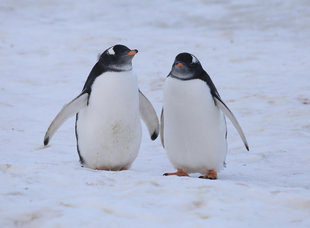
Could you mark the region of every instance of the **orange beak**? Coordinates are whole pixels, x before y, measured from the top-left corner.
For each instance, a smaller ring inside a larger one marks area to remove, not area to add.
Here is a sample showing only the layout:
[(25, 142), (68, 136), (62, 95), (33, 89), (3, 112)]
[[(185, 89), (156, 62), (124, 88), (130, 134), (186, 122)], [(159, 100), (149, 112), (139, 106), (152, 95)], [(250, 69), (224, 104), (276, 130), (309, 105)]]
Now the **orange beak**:
[(183, 66), (183, 64), (182, 63), (178, 63), (178, 64), (175, 65), (179, 67)]
[(127, 55), (131, 55), (130, 56), (134, 55), (139, 51), (137, 50), (133, 50), (129, 51)]

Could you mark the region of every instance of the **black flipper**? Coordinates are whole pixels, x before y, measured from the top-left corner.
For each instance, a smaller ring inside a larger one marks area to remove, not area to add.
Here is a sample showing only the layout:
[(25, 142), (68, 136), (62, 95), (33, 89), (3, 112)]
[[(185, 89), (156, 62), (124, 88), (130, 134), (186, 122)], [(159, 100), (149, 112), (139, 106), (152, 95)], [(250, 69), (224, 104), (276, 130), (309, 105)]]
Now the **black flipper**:
[(140, 115), (142, 119), (146, 125), (148, 129), (151, 139), (154, 140), (158, 137), (159, 131), (159, 123), (158, 118), (154, 109), (152, 105), (149, 100), (145, 97), (143, 93), (139, 90), (139, 105)]
[(81, 94), (66, 105), (64, 106), (54, 119), (50, 125), (44, 137), (44, 145), (47, 145), (54, 134), (63, 123), (70, 117), (74, 115), (80, 111), (81, 109), (87, 105), (88, 97), (88, 93), (83, 93), (85, 94)]

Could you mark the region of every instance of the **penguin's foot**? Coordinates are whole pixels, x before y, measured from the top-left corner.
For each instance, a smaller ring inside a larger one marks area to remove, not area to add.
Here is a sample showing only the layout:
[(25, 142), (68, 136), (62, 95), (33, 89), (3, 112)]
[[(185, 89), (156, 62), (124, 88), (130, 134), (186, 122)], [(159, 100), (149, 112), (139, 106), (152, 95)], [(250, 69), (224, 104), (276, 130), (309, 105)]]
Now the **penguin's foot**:
[(122, 168), (116, 167), (97, 167), (93, 169), (98, 170), (113, 171), (125, 171), (129, 169), (129, 167), (127, 166), (123, 167), (120, 167)]
[(171, 173), (165, 173), (162, 175), (167, 176), (171, 175), (184, 176), (188, 176), (187, 172), (186, 174), (182, 169), (177, 169), (177, 172)]
[(217, 172), (213, 170), (209, 170), (207, 174), (208, 175), (202, 176), (201, 176), (198, 178), (209, 179), (214, 180), (218, 178), (217, 176)]

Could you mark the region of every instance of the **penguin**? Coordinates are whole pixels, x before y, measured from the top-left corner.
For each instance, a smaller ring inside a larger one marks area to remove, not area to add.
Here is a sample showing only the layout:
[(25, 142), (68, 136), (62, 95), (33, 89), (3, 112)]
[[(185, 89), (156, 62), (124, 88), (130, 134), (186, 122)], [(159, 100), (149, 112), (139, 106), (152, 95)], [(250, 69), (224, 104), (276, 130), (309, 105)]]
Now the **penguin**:
[(225, 116), (230, 119), (240, 135), (247, 150), (250, 150), (245, 136), (236, 118), (227, 106), (222, 100), (216, 88), (207, 72), (203, 69), (201, 64), (195, 56), (189, 53), (180, 53), (176, 57), (171, 70), (164, 83), (164, 99), (163, 106), (160, 118), (160, 136), (162, 144), (165, 149), (170, 161), (177, 170), (175, 173), (164, 173), (165, 176), (171, 175), (186, 176), (190, 173), (199, 173), (203, 175), (199, 178), (212, 179), (218, 179), (218, 172), (224, 167), (227, 150), (227, 129)]
[(159, 122), (155, 110), (150, 102), (139, 89), (136, 75), (132, 72), (132, 60), (138, 50), (131, 50), (127, 47), (123, 45), (118, 44), (109, 48), (103, 52), (89, 74), (81, 93), (75, 98), (61, 109), (50, 125), (44, 137), (44, 145), (47, 146), (57, 129), (71, 116), (76, 115), (75, 128), (78, 155), (82, 165), (92, 169), (117, 171), (129, 169), (138, 154), (142, 135), (140, 116), (148, 128), (151, 139), (155, 140), (159, 133)]

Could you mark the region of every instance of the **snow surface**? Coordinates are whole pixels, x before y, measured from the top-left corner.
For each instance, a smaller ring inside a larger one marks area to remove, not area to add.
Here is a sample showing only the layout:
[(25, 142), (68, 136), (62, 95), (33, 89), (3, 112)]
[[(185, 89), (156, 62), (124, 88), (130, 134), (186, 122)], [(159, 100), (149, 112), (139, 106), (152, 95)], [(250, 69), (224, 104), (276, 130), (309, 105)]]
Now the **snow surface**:
[[(22, 1), (14, 0), (1, 0), (0, 8), (0, 227), (310, 227), (310, 77), (310, 5), (308, 0), (253, 0), (249, 1), (235, 0), (196, 0), (170, 1), (160, 0), (148, 1), (128, 0), (111, 1), (37, 0)], [(160, 114), (164, 79), (170, 70), (175, 56), (181, 51), (191, 52), (199, 59), (214, 81), (223, 99), (236, 115), (248, 139), (251, 151), (247, 153), (237, 133), (228, 121), (229, 149), (226, 168), (219, 174), (219, 179), (215, 181), (199, 179), (197, 174), (186, 177), (163, 177), (162, 173), (174, 170), (158, 140), (151, 142), (145, 127), (140, 153), (130, 170), (119, 172), (97, 171), (80, 167), (76, 150), (73, 117), (61, 127), (52, 140), (50, 147), (43, 149), (43, 136), (50, 122), (64, 104), (68, 102), (79, 93), (88, 74), (97, 59), (97, 54), (118, 42), (140, 51), (132, 62), (139, 79), (140, 88), (155, 106), (156, 112)]]

